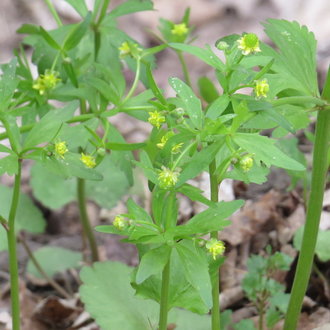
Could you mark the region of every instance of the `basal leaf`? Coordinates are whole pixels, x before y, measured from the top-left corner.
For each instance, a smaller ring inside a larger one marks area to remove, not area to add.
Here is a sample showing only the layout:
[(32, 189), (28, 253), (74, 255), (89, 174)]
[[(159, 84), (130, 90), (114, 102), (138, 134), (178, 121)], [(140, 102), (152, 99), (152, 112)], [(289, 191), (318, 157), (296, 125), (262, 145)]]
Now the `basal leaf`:
[[(78, 268), (82, 260), (82, 254), (71, 250), (60, 247), (51, 246), (47, 246), (36, 250), (33, 254), (36, 259), (42, 268), (46, 273), (49, 277), (53, 277), (56, 273), (64, 271), (71, 268)], [(35, 277), (40, 278), (44, 278), (37, 269), (31, 260), (29, 260), (27, 266), (27, 272)]]

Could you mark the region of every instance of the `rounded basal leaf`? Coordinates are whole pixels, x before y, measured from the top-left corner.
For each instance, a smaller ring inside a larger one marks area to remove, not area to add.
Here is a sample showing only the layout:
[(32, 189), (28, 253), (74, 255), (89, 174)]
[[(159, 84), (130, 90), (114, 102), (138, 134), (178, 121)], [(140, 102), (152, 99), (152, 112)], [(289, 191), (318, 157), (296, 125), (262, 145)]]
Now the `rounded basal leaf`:
[[(29, 197), (22, 193), (20, 196), (17, 212), (16, 219), (16, 231), (23, 230), (32, 233), (42, 233), (44, 230), (46, 224), (41, 212), (33, 203)], [(0, 186), (0, 215), (6, 219), (8, 219), (9, 213), (12, 197), (12, 189), (5, 186)], [(7, 250), (7, 240), (4, 228), (0, 225), (0, 250)]]
[[(39, 249), (33, 253), (34, 256), (42, 268), (46, 273), (49, 277), (53, 277), (56, 273), (64, 271), (71, 268), (78, 268), (82, 260), (82, 254), (71, 250), (53, 246), (54, 247), (48, 247), (44, 247)], [(44, 278), (36, 268), (32, 261), (29, 259), (27, 267), (27, 272), (35, 277), (40, 278)]]
[[(117, 262), (106, 262), (102, 263), (98, 262), (91, 267), (84, 267), (80, 274), (83, 284), (80, 288), (80, 292), (81, 298), (85, 305), (85, 309), (89, 312), (99, 326), (103, 329), (118, 329), (122, 328), (126, 330), (149, 329), (153, 329), (157, 328), (158, 321), (159, 305), (152, 301), (138, 298), (134, 295), (134, 291), (129, 284), (132, 268)], [(172, 309), (169, 314), (169, 323), (174, 323), (177, 330), (185, 330), (189, 329), (200, 330), (208, 329), (210, 325), (210, 317), (197, 315), (190, 312), (177, 309)]]

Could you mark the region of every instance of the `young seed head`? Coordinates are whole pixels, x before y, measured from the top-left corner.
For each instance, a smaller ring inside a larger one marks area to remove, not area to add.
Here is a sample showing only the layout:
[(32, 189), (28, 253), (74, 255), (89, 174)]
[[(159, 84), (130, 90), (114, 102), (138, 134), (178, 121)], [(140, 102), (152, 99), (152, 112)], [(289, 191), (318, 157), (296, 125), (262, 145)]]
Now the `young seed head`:
[(173, 28), (171, 29), (171, 33), (176, 36), (183, 36), (187, 34), (189, 29), (188, 29), (186, 24), (184, 23), (180, 23), (182, 24), (175, 24)]
[(152, 111), (154, 112), (149, 112), (149, 115), (148, 122), (157, 128), (161, 128), (159, 127), (166, 121), (164, 116), (159, 112), (157, 111)]
[(255, 81), (255, 84), (254, 91), (257, 99), (259, 99), (263, 97), (267, 97), (267, 93), (269, 92), (269, 85), (266, 79), (262, 79), (264, 80), (259, 80)]
[(219, 240), (212, 238), (207, 242), (205, 246), (209, 253), (211, 253), (214, 260), (219, 256), (223, 255), (224, 251), (225, 251), (225, 247), (223, 242)]
[(247, 156), (244, 156), (240, 159), (239, 164), (240, 168), (244, 171), (242, 172), (249, 172), (252, 167), (254, 162), (253, 158), (249, 155), (245, 155)]
[(124, 220), (126, 219), (122, 216), (118, 215), (114, 218), (113, 222), (113, 226), (117, 229), (121, 231), (121, 230), (125, 229), (125, 228), (128, 224), (127, 220)]
[(90, 155), (82, 153), (81, 154), (80, 160), (86, 165), (86, 167), (90, 168), (94, 168), (96, 166), (96, 162), (94, 157)]
[(55, 151), (55, 154), (59, 157), (63, 159), (64, 159), (64, 154), (68, 152), (67, 143), (64, 141), (59, 141), (61, 142), (56, 142), (54, 147)]
[(224, 41), (221, 41), (216, 44), (217, 49), (222, 50), (220, 51), (224, 51), (228, 49), (229, 48), (229, 44), (228, 43)]
[(244, 55), (248, 55), (252, 53), (260, 52), (261, 51), (259, 47), (259, 40), (256, 34), (252, 33), (250, 33), (243, 35), (238, 41), (237, 39), (238, 47), (238, 48), (242, 50), (242, 54)]
[(174, 187), (178, 180), (179, 173), (163, 166), (162, 165), (162, 169), (159, 173), (158, 176), (159, 186), (163, 189), (169, 189), (173, 187)]

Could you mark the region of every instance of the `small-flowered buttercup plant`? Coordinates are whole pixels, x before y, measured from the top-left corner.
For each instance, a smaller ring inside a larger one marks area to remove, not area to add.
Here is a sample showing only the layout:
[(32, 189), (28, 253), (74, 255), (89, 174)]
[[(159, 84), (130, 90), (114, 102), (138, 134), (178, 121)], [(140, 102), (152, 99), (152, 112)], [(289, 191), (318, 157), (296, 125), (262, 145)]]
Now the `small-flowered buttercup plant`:
[[(65, 28), (52, 5), (47, 1), (59, 28), (49, 32), (39, 27), (24, 26), (18, 31), (32, 35), (23, 42), (33, 48), (32, 60), (42, 74), (34, 81), (23, 47), (18, 57), (1, 67), (2, 75), (0, 83), (7, 94), (0, 98), (0, 119), (6, 131), (1, 137), (9, 139), (10, 149), (2, 147), (8, 154), (2, 161), (1, 172), (15, 175), (12, 201), (8, 219), (0, 219), (7, 236), (10, 263), (13, 330), (20, 329), (20, 313), (15, 221), (19, 198), (22, 162), (29, 158), (39, 164), (39, 174), (44, 168), (58, 175), (58, 179), (76, 177), (78, 206), (84, 235), (89, 243), (91, 258), (85, 262), (98, 261), (97, 243), (89, 221), (86, 205), (86, 195), (103, 206), (112, 207), (115, 203), (107, 203), (111, 196), (125, 184), (116, 201), (127, 192), (133, 181), (132, 165), (138, 166), (144, 173), (151, 196), (150, 210), (145, 210), (132, 199), (127, 200), (127, 213), (115, 216), (111, 225), (97, 226), (96, 231), (124, 236), (126, 242), (138, 246), (139, 264), (131, 275), (131, 284), (138, 295), (159, 303), (159, 316), (139, 315), (138, 321), (128, 312), (126, 321), (130, 327), (167, 329), (172, 308), (179, 307), (200, 314), (212, 314), (200, 319), (205, 329), (220, 330), (219, 282), (219, 268), (225, 258), (225, 242), (219, 239), (219, 232), (230, 223), (227, 219), (243, 205), (243, 201), (220, 202), (219, 186), (226, 178), (259, 184), (266, 181), (271, 166), (281, 167), (292, 172), (305, 172), (304, 164), (295, 159), (297, 149), (287, 151), (286, 136), (307, 125), (310, 112), (318, 112), (312, 187), (304, 241), (298, 266), (297, 276), (288, 310), (285, 329), (294, 329), (310, 271), (312, 253), (316, 240), (314, 233), (317, 228), (327, 166), (326, 157), (330, 133), (329, 122), (330, 76), (326, 81), (321, 98), (317, 84), (314, 37), (305, 27), (282, 20), (270, 20), (265, 23), (265, 31), (276, 47), (272, 48), (261, 42), (256, 34), (231, 35), (217, 40), (215, 52), (209, 45), (203, 48), (192, 45), (191, 31), (188, 9), (179, 23), (161, 19), (161, 45), (146, 49), (116, 27), (118, 17), (136, 10), (152, 10), (152, 2), (134, 0), (122, 3), (112, 13), (107, 11), (109, 0), (96, 1), (92, 14), (83, 6), (73, 6), (82, 17), (81, 22)], [(182, 66), (184, 80), (169, 76), (169, 85), (176, 94), (168, 98), (158, 86), (153, 74), (156, 53), (166, 48), (175, 51)], [(149, 138), (142, 142), (128, 144), (117, 128), (107, 119), (121, 112), (153, 125)], [(213, 78), (200, 77), (197, 83), (191, 79), (183, 53), (191, 53), (215, 70)], [(82, 288), (81, 297), (101, 328), (116, 329), (124, 324), (119, 324), (102, 309), (90, 307), (96, 300)], [(179, 212), (180, 194), (205, 206), (205, 210), (182, 222)], [(191, 183), (204, 171), (208, 172), (210, 185), (209, 198)], [(122, 62), (135, 73), (134, 81), (129, 85), (122, 71)], [(148, 89), (137, 94), (139, 81)], [(270, 137), (261, 134), (265, 127), (273, 132)], [(52, 100), (64, 102), (62, 107), (53, 105)], [(104, 263), (97, 263), (94, 267), (102, 269)], [(250, 94), (240, 92), (248, 87)], [(117, 185), (118, 177), (125, 178)], [(219, 55), (223, 51), (224, 61)]]

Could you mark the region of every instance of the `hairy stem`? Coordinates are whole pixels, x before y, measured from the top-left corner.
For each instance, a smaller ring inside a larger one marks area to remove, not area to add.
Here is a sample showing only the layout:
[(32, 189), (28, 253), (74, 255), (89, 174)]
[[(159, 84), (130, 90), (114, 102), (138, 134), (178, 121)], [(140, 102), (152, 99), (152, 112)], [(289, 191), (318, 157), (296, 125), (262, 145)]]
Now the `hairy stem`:
[[(315, 141), (313, 156), (313, 163), (311, 189), (309, 200), (307, 208), (306, 221), (300, 253), (289, 303), (287, 314), (285, 320), (284, 329), (289, 330), (296, 329), (299, 316), (303, 300), (307, 287), (312, 267), (319, 226), (321, 212), (328, 164), (327, 154), (329, 149), (330, 131), (330, 110), (321, 110), (318, 114), (316, 126)], [(330, 100), (330, 71), (329, 69), (322, 97), (327, 100)]]
[(181, 64), (182, 69), (184, 77), (185, 82), (191, 87), (192, 87), (189, 71), (186, 64), (184, 57), (181, 51), (176, 51)]
[(85, 180), (80, 178), (77, 178), (77, 193), (79, 210), (81, 223), (82, 225), (84, 235), (87, 237), (89, 244), (92, 256), (92, 261), (94, 262), (99, 261), (98, 249), (97, 246), (95, 237), (89, 220), (87, 211), (86, 207), (85, 184)]
[(161, 297), (160, 305), (159, 324), (159, 330), (166, 330), (167, 328), (168, 307), (169, 286), (170, 278), (170, 257), (169, 259), (163, 270), (162, 275)]
[[(220, 330), (220, 304), (219, 300), (220, 282), (220, 276), (218, 271), (212, 280), (212, 299), (213, 303), (211, 312), (212, 320), (212, 330)], [(211, 199), (214, 202), (218, 202), (218, 192), (219, 194), (217, 175), (215, 174), (216, 170), (216, 162), (214, 159), (209, 166), (210, 185)], [(211, 238), (218, 239), (218, 232), (211, 232)]]
[(13, 330), (20, 330), (20, 312), (19, 289), (19, 275), (18, 270), (17, 249), (17, 245), (15, 227), (15, 221), (19, 199), (20, 193), (21, 171), (21, 159), (18, 162), (18, 171), (15, 177), (14, 187), (8, 221), (8, 228), (7, 232), (8, 248), (9, 259), (10, 277), (11, 300), (12, 316), (12, 326)]

